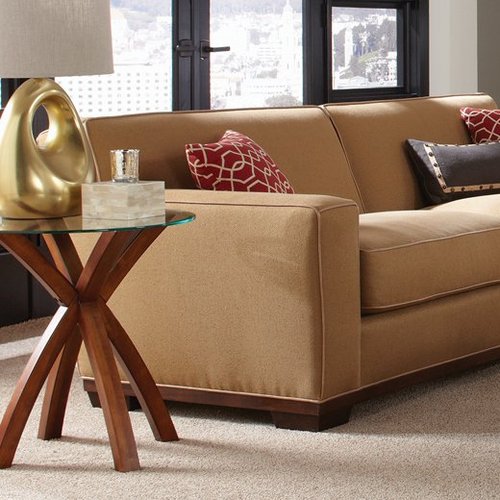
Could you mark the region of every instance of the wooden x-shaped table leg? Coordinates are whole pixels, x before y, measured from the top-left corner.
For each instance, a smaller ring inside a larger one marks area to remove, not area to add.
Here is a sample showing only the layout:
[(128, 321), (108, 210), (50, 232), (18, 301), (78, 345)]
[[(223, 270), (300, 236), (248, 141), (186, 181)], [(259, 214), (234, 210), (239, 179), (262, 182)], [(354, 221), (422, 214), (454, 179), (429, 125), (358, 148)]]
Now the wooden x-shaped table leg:
[(143, 360), (123, 328), (106, 303), (114, 291), (133, 266), (164, 228), (152, 228), (102, 233), (84, 267), (68, 234), (43, 235), (54, 262), (47, 260), (30, 240), (22, 235), (8, 234), (0, 235), (0, 243), (28, 269), (61, 305), (43, 335), (24, 370), (0, 425), (0, 468), (10, 467), (21, 436), (30, 413), (44, 382), (48, 377), (38, 436), (43, 439), (60, 438), (72, 378), (79, 351), (83, 340), (92, 366), (107, 428), (116, 469), (125, 472), (140, 468), (135, 441), (115, 361), (115, 357), (126, 374), (147, 417), (155, 437), (159, 441), (178, 440), (177, 434), (165, 404)]

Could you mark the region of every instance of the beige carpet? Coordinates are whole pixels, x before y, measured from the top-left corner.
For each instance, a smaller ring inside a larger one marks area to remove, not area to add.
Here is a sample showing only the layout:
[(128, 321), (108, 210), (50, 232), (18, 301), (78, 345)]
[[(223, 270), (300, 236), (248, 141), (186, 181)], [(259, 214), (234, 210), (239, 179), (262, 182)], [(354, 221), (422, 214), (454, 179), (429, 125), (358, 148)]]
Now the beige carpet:
[[(12, 468), (0, 470), (0, 499), (218, 499), (487, 499), (500, 498), (500, 364), (421, 386), (356, 406), (350, 422), (346, 425), (319, 434), (275, 429), (266, 414), (191, 406), (177, 405), (170, 407), (181, 441), (173, 443), (157, 443), (153, 438), (143, 414), (135, 411), (131, 416), (143, 470), (125, 474), (114, 471), (101, 410), (91, 408), (76, 376), (70, 399), (63, 439), (48, 442), (35, 439), (40, 405), (36, 406), (21, 440)], [(17, 379), (37, 339), (33, 338), (44, 326), (44, 319), (0, 329), (0, 410), (2, 415)]]

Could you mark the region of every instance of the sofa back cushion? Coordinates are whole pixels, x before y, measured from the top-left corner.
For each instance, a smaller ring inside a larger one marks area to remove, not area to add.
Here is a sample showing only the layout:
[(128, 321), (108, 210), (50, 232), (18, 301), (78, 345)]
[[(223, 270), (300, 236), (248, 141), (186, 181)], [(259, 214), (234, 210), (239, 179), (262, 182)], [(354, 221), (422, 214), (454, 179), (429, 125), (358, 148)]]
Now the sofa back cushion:
[(408, 138), (446, 144), (465, 144), (471, 142), (467, 129), (460, 117), (460, 108), (466, 106), (491, 109), (497, 106), (491, 97), (481, 94), (470, 94), (453, 96), (416, 98), (362, 103), (330, 104), (323, 106), (331, 116), (343, 144), (362, 198), (364, 211), (368, 212), (422, 208), (425, 204), (405, 143)]
[(205, 143), (216, 142), (229, 129), (240, 132), (250, 137), (264, 149), (288, 178), (296, 193), (329, 194), (352, 199), (359, 204), (360, 198), (341, 144), (330, 119), (322, 109), (312, 106), (282, 108), (154, 113), (86, 119), (85, 124), (94, 152), (101, 180), (110, 180), (109, 153), (110, 149), (140, 148), (140, 178), (146, 180), (164, 180), (167, 188), (196, 188), (189, 172), (185, 152), (185, 145), (191, 143)]

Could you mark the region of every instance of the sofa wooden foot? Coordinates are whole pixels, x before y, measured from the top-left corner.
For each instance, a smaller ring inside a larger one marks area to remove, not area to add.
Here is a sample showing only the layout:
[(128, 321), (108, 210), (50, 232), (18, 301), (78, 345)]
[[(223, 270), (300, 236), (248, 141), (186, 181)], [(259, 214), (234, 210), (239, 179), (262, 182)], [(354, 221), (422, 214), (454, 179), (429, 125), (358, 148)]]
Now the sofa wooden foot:
[[(125, 395), (125, 399), (126, 405), (128, 411), (132, 411), (137, 410), (141, 408), (140, 404), (138, 400), (135, 396), (131, 396)], [(101, 405), (98, 394), (97, 392), (87, 391), (88, 396), (92, 407), (97, 408), (101, 408)]]
[(101, 404), (97, 392), (87, 391), (87, 394), (89, 398), (91, 405), (94, 408), (101, 408)]
[(278, 428), (294, 430), (299, 430), (317, 432), (333, 427), (347, 423), (349, 420), (352, 406), (337, 409), (328, 413), (317, 415), (306, 415), (302, 414), (278, 412), (272, 411), (271, 413), (274, 424)]

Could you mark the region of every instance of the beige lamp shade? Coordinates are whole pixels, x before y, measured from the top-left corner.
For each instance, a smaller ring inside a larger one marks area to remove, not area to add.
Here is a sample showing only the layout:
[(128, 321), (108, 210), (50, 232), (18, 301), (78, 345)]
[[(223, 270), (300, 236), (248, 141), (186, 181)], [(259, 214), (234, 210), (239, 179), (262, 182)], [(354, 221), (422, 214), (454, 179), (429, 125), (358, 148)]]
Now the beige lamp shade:
[(0, 7), (0, 78), (23, 78), (105, 74), (113, 72), (110, 13), (110, 0), (2, 0)]

